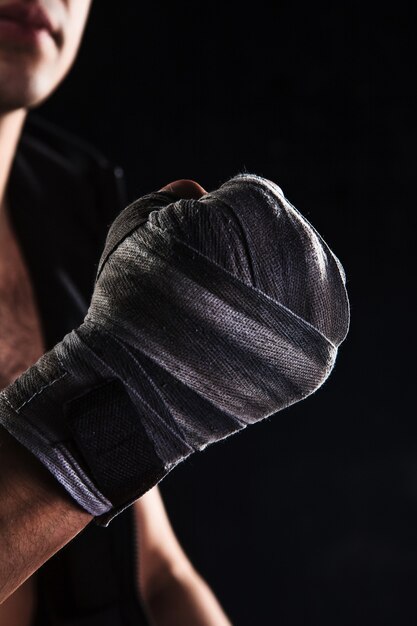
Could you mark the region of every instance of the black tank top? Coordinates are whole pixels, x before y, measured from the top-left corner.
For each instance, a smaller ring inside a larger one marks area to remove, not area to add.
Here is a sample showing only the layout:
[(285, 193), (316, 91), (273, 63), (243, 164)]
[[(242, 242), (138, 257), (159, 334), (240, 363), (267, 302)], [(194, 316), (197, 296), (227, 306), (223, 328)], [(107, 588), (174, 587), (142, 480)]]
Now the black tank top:
[[(45, 346), (47, 351), (83, 321), (91, 298), (95, 275), (108, 227), (118, 213), (127, 203), (123, 176), (120, 168), (115, 168), (90, 146), (32, 115), (26, 125), (14, 162), (7, 191), (11, 220), (28, 267), (40, 316)], [(37, 571), (38, 604), (34, 626), (134, 626), (148, 625), (141, 599), (137, 592), (137, 549), (133, 510), (128, 508), (106, 528), (99, 527), (92, 522), (74, 539)]]

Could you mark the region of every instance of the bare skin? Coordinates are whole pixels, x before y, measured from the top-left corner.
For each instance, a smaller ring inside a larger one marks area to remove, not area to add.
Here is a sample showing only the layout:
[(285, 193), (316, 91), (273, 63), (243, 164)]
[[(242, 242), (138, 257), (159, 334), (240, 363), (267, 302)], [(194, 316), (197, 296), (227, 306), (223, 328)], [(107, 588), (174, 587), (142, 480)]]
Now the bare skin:
[(27, 452), (23, 450), (3, 431), (0, 436), (1, 466), (0, 490), (1, 496), (0, 521), (0, 538), (1, 551), (0, 574), (0, 595), (1, 601), (5, 600), (46, 561), (84, 528), (91, 518), (87, 513), (76, 508), (66, 495), (40, 465)]
[(0, 388), (6, 387), (30, 365), (36, 361), (43, 353), (44, 349), (38, 313), (36, 308), (27, 270), (23, 262), (20, 250), (15, 239), (12, 234), (6, 212), (2, 212), (1, 218), (3, 223), (0, 232), (0, 327), (1, 331), (0, 340)]

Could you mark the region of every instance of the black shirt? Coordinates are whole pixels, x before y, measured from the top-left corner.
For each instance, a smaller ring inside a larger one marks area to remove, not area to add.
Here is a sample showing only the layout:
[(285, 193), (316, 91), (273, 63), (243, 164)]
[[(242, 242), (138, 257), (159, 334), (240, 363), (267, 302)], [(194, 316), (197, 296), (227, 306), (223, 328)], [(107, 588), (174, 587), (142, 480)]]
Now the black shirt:
[[(123, 175), (120, 168), (115, 168), (99, 153), (90, 146), (32, 115), (25, 126), (13, 166), (7, 191), (11, 220), (27, 265), (38, 307), (45, 346), (48, 351), (67, 333), (82, 323), (91, 298), (96, 270), (109, 225), (127, 203)], [(34, 626), (138, 626), (148, 624), (137, 590), (136, 554), (133, 509), (127, 509), (106, 528), (98, 527), (92, 522), (82, 532), (37, 571), (38, 605)]]

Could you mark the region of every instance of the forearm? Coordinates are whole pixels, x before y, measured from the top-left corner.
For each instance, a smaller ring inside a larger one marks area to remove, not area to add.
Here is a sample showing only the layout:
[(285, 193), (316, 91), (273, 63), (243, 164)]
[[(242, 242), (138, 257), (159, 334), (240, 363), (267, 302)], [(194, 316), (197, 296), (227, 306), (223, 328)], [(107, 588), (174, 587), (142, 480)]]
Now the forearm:
[(26, 450), (11, 437), (4, 429), (0, 427), (0, 604), (4, 600), (46, 561), (85, 527), (92, 518), (87, 512), (83, 511), (41, 464)]
[(139, 554), (138, 566), (139, 576), (138, 594), (142, 597), (155, 626), (183, 626), (188, 623), (197, 626), (230, 626), (230, 622), (226, 616), (214, 594), (206, 583), (193, 567), (178, 540), (171, 526), (158, 488), (154, 488), (137, 501), (134, 506)]
[(207, 584), (188, 562), (167, 570), (166, 575), (161, 579), (159, 584), (145, 600), (154, 626), (182, 626), (187, 623), (196, 626), (231, 626), (231, 622), (226, 616), (216, 597)]

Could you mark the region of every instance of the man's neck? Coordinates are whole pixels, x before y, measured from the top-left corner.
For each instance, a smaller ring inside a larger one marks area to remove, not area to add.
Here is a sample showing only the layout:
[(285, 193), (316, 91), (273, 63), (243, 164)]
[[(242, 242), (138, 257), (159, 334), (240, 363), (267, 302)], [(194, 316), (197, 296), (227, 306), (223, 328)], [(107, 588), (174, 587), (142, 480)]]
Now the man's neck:
[(0, 115), (0, 241), (6, 220), (5, 202), (6, 200), (5, 194), (11, 167), (26, 115), (26, 110), (21, 109), (8, 113)]

